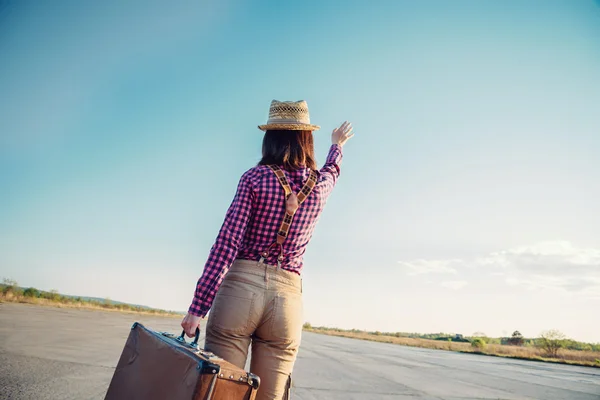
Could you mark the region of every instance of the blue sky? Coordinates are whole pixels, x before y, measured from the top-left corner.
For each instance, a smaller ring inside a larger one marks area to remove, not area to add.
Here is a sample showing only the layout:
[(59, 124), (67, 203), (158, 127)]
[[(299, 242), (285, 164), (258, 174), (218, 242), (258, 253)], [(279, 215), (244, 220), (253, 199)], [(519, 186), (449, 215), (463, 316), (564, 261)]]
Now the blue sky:
[(342, 175), (318, 226), (305, 258), (305, 319), (313, 324), (375, 330), (507, 334), (517, 329), (529, 337), (554, 327), (579, 340), (600, 341), (593, 317), (600, 306), (600, 158), (600, 6), (597, 1), (562, 1), (214, 2), (179, 2), (176, 7), (162, 2), (0, 2), (0, 274), (25, 285), (185, 311), (240, 175), (259, 160), (262, 135), (256, 126), (266, 120), (270, 100), (308, 100), (312, 122), (323, 126), (315, 135), (319, 164), (324, 161), (332, 129), (346, 119), (354, 124), (356, 135), (346, 146)]

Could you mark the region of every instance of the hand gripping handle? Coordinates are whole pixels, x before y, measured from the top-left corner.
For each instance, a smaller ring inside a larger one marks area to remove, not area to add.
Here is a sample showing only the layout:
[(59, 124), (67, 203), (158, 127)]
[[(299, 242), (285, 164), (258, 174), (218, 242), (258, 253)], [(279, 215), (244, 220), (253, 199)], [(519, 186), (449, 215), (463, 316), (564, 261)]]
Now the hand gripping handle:
[[(194, 339), (189, 345), (194, 348), (197, 349), (199, 348), (198, 343), (200, 335), (200, 330), (197, 326)], [(185, 330), (183, 330), (180, 336), (175, 339), (179, 341), (179, 342), (186, 343), (185, 338)]]

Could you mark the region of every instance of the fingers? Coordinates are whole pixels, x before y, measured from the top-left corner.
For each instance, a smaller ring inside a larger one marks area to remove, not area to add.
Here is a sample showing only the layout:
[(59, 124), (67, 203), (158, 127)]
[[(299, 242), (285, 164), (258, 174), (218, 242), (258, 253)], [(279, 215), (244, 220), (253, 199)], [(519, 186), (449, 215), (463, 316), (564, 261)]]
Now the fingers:
[(188, 322), (184, 328), (185, 331), (187, 336), (191, 338), (194, 337), (195, 337), (196, 327), (198, 326), (192, 326), (192, 324)]
[(195, 337), (196, 329), (197, 328), (199, 327), (199, 323), (194, 323), (194, 319), (192, 317), (191, 319), (189, 315), (186, 315), (186, 316), (181, 323), (181, 325), (184, 331), (188, 337)]
[(343, 132), (345, 128), (348, 123), (347, 121), (344, 121), (340, 126), (334, 129), (334, 132), (340, 131), (338, 132)]
[(344, 134), (347, 135), (352, 132), (353, 128), (351, 123), (347, 123), (347, 124), (344, 130)]
[(343, 133), (343, 137), (348, 139), (354, 135), (353, 130), (353, 129), (351, 126)]
[(181, 326), (183, 329), (185, 333), (185, 334), (189, 336), (189, 324), (187, 320), (187, 315), (182, 322), (181, 325)]
[(346, 134), (352, 131), (353, 128), (351, 124), (347, 121), (346, 121), (339, 126), (339, 127), (334, 129), (334, 133), (337, 133)]

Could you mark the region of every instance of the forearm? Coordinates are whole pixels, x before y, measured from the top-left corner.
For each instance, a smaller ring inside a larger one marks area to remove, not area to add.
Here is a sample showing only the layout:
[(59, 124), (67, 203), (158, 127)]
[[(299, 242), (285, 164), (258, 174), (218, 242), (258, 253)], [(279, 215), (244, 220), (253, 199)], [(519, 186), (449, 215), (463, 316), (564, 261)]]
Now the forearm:
[(342, 148), (343, 147), (337, 144), (333, 144), (330, 148), (326, 161), (324, 165), (320, 170), (321, 179), (329, 190), (333, 189), (341, 172), (341, 164), (343, 156)]
[(217, 292), (228, 270), (237, 254), (237, 248), (230, 243), (228, 246), (224, 235), (220, 234), (211, 250), (202, 275), (198, 280), (192, 303), (189, 308), (188, 312), (194, 315), (205, 317), (211, 307)]

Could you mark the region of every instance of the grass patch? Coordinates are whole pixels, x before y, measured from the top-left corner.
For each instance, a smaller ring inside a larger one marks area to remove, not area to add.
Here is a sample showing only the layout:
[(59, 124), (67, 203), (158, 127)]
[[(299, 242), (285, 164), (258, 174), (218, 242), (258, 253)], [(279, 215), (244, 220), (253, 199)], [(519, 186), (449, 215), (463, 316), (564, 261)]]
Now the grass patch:
[(61, 308), (68, 308), (92, 310), (114, 311), (119, 312), (140, 314), (180, 317), (184, 314), (178, 312), (156, 309), (113, 301), (109, 299), (97, 299), (64, 295), (60, 294), (56, 291), (43, 291), (33, 288), (24, 289), (14, 285), (9, 284), (0, 284), (0, 302), (31, 304), (42, 306), (49, 306)]
[(600, 351), (577, 350), (561, 349), (555, 358), (547, 357), (543, 349), (531, 346), (519, 346), (495, 344), (477, 345), (473, 346), (471, 342), (455, 342), (451, 340), (441, 340), (406, 337), (396, 334), (389, 334), (378, 332), (368, 332), (356, 330), (346, 330), (331, 328), (313, 327), (306, 323), (304, 330), (310, 332), (335, 336), (415, 347), (459, 352), (526, 360), (547, 362), (594, 367), (600, 367)]

